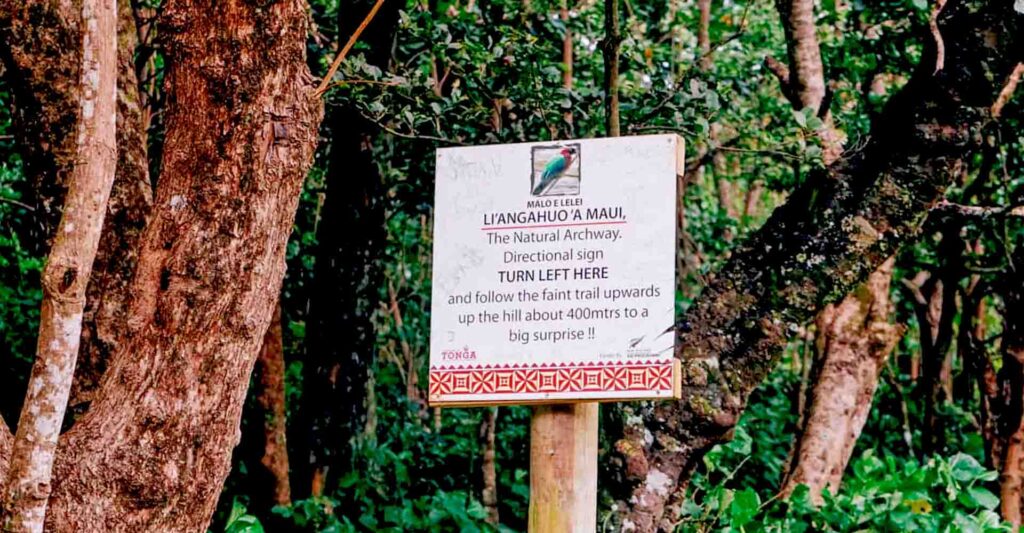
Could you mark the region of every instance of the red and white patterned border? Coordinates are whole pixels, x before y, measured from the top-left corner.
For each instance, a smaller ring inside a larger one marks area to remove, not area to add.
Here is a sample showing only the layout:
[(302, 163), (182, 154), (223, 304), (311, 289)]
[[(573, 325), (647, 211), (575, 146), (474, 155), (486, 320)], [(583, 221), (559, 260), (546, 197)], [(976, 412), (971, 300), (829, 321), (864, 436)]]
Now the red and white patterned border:
[(583, 398), (649, 395), (655, 397), (671, 395), (674, 389), (673, 360), (640, 361), (507, 365), (443, 365), (431, 367), (429, 393), (431, 402), (459, 401), (470, 402), (479, 397), (481, 401), (498, 401), (502, 402), (543, 399), (548, 393), (565, 400), (577, 392)]

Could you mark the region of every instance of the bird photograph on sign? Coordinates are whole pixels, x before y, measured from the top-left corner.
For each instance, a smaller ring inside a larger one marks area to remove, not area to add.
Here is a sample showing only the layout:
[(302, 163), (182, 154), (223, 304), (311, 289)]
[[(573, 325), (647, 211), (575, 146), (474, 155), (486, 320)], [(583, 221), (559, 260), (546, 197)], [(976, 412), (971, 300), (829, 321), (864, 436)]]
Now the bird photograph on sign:
[(531, 195), (536, 196), (569, 196), (578, 195), (581, 187), (581, 177), (580, 173), (581, 163), (580, 144), (538, 146), (532, 149)]

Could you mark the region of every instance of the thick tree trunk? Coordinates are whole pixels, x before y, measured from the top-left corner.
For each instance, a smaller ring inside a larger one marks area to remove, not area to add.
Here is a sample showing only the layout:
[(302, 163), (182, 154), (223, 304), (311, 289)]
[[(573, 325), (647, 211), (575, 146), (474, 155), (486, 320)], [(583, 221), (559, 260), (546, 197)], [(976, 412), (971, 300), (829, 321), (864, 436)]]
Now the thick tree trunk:
[[(384, 277), (379, 265), (386, 241), (383, 185), (370, 145), (374, 131), (355, 109), (338, 107), (330, 110), (327, 122), (330, 128), (331, 156), (326, 181), (326, 197), (318, 230), (313, 292), (310, 301), (307, 348), (304, 366), (304, 393), (296, 442), (294, 491), (299, 498), (314, 493), (335, 475), (344, 473), (351, 465), (353, 439), (363, 431), (367, 418), (367, 386), (375, 355), (376, 332), (371, 319)], [(399, 2), (387, 2), (368, 25), (360, 38), (369, 48), (367, 61), (386, 69), (398, 16)], [(339, 36), (346, 39), (370, 10), (374, 2), (363, 1), (344, 5), (338, 14)]]
[[(991, 118), (990, 107), (1014, 66), (1024, 57), (1024, 15), (1014, 11), (1011, 1), (985, 2), (967, 0), (950, 2), (940, 22), (947, 47), (946, 68), (933, 75), (934, 50), (926, 39), (926, 53), (917, 72), (900, 93), (893, 98), (873, 128), (871, 141), (861, 153), (835, 163), (803, 184), (757, 233), (737, 250), (679, 322), (677, 353), (683, 364), (683, 399), (650, 407), (623, 406), (624, 439), (615, 445), (618, 477), (612, 488), (620, 496), (619, 513), (622, 524), (645, 532), (670, 527), (671, 517), (664, 517), (666, 499), (676, 486), (684, 482), (709, 447), (728, 438), (751, 392), (771, 370), (789, 335), (826, 304), (849, 292), (908, 240), (917, 234), (930, 208), (940, 200), (966, 154), (977, 148), (980, 129)], [(668, 483), (646, 483), (666, 479)]]
[(829, 306), (822, 314), (824, 327), (818, 334), (822, 337), (824, 352), (823, 362), (813, 387), (807, 421), (796, 445), (795, 464), (781, 490), (786, 495), (802, 483), (810, 488), (812, 498), (820, 500), (821, 491), (827, 487), (834, 495), (839, 488), (845, 468), (871, 408), (873, 395), (886, 360), (902, 334), (902, 328), (888, 323), (891, 306), (889, 291), (894, 259), (890, 258), (877, 270), (870, 275), (866, 284), (835, 306)]
[(286, 438), (285, 366), (280, 303), (275, 310), (271, 324), (264, 337), (262, 346), (254, 371), (255, 399), (257, 407), (256, 420), (262, 420), (262, 453), (260, 460), (263, 472), (257, 476), (259, 486), (252, 492), (263, 492), (254, 496), (253, 506), (268, 512), (276, 505), (290, 505), (291, 500), (289, 459)]
[(80, 115), (74, 160), (64, 209), (42, 276), (43, 296), (36, 356), (12, 449), (6, 478), (0, 498), (0, 529), (15, 532), (42, 532), (57, 444), (70, 392), (79, 345), (86, 291), (99, 244), (105, 210), (114, 180), (117, 150), (115, 129), (117, 78), (116, 35), (117, 9), (115, 0), (84, 0), (82, 4), (82, 59), (80, 95)]
[(16, 140), (27, 178), (23, 195), (35, 208), (32, 223), (19, 232), (35, 255), (45, 256), (61, 216), (61, 206), (75, 160), (79, 103), (82, 42), (80, 28), (81, 12), (69, 2), (2, 0), (0, 4), (0, 35), (3, 41), (0, 52), (4, 68), (3, 75), (10, 84), (15, 103), (13, 118), (18, 134)]
[(162, 18), (166, 55), (166, 140), (153, 217), (142, 234), (138, 268), (130, 286), (133, 296), (125, 336), (111, 360), (88, 413), (61, 439), (46, 527), (55, 531), (206, 531), (239, 436), (239, 420), (249, 377), (280, 290), (286, 245), (303, 182), (315, 149), (322, 104), (315, 98), (305, 61), (306, 5), (300, 0), (286, 0), (261, 7), (242, 2), (195, 3), (171, 0)]

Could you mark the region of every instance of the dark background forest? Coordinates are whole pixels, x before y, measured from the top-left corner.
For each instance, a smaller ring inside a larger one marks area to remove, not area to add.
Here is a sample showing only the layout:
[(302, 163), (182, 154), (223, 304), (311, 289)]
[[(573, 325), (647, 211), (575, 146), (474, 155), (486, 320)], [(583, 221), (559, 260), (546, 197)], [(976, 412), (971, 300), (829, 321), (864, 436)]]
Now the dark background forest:
[[(287, 246), (287, 270), (276, 318), (266, 335), (246, 399), (241, 437), (210, 531), (525, 531), (529, 501), (529, 407), (438, 409), (426, 405), (434, 151), (440, 147), (604, 136), (606, 132), (606, 5), (598, 0), (388, 0), (374, 17), (328, 86), (318, 148)], [(1009, 531), (1019, 521), (1024, 477), (1024, 388), (1020, 264), (1024, 169), (1021, 98), (1013, 96), (1012, 78), (991, 81), (1006, 93), (951, 177), (948, 189), (921, 227), (849, 300), (833, 294), (834, 307), (783, 330), (784, 349), (766, 367), (736, 425), (697, 464), (691, 481), (674, 497), (674, 525), (681, 531)], [(780, 205), (802, 201), (809, 183), (829, 167), (867, 156), (894, 98), (935, 54), (935, 36), (943, 8), (924, 0), (778, 0), (621, 0), (619, 103), (622, 135), (675, 132), (687, 140), (688, 168), (680, 183), (677, 307), (681, 316), (742, 246), (764, 245), (750, 238)], [(35, 352), (48, 228), (16, 137), (14, 86), (7, 75), (0, 79), (0, 371), (0, 416), (17, 421)], [(150, 155), (160, 153), (164, 139), (162, 4), (133, 0), (127, 11), (135, 23), (134, 68)], [(313, 74), (321, 77), (375, 2), (311, 1), (307, 58)], [(621, 530), (621, 494), (612, 473), (623, 452), (610, 428), (601, 439), (602, 493), (597, 525), (604, 531)], [(808, 28), (795, 23), (794, 11), (808, 7), (820, 73), (798, 71)], [(848, 448), (830, 465), (804, 461), (818, 450), (814, 437)], [(90, 396), (73, 392), (66, 426), (89, 407)], [(621, 427), (613, 407), (604, 407), (606, 428)], [(811, 255), (797, 259), (809, 269), (830, 258)], [(964, 54), (946, 50), (947, 69), (955, 68)], [(159, 184), (162, 168), (150, 162), (149, 179)], [(848, 405), (828, 406), (828, 399), (849, 397)]]

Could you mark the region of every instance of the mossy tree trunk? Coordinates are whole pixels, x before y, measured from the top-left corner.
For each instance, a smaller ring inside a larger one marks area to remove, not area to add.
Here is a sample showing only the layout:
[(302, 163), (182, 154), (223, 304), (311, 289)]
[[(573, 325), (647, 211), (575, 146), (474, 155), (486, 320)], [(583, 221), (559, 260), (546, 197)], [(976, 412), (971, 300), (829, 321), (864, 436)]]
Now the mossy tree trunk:
[(931, 207), (941, 200), (967, 154), (979, 147), (981, 130), (991, 119), (991, 108), (1010, 73), (1024, 57), (1024, 14), (1016, 12), (1011, 1), (985, 2), (966, 0), (949, 2), (939, 19), (946, 45), (945, 69), (935, 74), (935, 45), (925, 38), (925, 55), (910, 82), (892, 99), (874, 125), (870, 142), (862, 152), (841, 160), (806, 180), (757, 232), (738, 248), (678, 324), (677, 356), (683, 363), (683, 399), (651, 406), (623, 406), (621, 440), (616, 444), (611, 488), (619, 497), (618, 520), (639, 531), (669, 529), (674, 518), (665, 514), (667, 500), (685, 482), (708, 448), (729, 438), (750, 393), (772, 369), (789, 336), (827, 304), (847, 294), (904, 244), (918, 233)]

